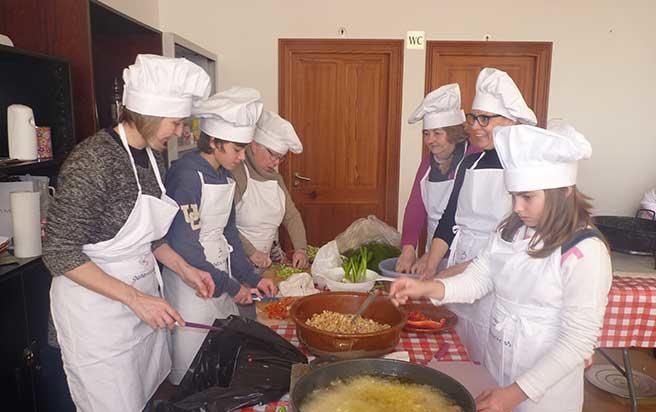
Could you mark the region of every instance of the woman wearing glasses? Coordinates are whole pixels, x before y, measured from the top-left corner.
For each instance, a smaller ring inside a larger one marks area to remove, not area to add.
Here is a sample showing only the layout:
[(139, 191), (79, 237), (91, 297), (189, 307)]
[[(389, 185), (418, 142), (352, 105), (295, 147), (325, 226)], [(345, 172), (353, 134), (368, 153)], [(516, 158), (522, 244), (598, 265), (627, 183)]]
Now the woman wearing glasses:
[(236, 184), (235, 200), (237, 216), (236, 221), (243, 247), (251, 262), (261, 269), (271, 265), (270, 253), (280, 225), (284, 225), (291, 239), (294, 249), (291, 263), (296, 267), (305, 267), (309, 264), (306, 252), (307, 243), (305, 228), (300, 214), (287, 190), (282, 177), (277, 169), (279, 165), (284, 159), (288, 151), (297, 154), (302, 152), (303, 147), (291, 123), (273, 112), (265, 111), (257, 123), (253, 142), (245, 149), (245, 161), (232, 171)]
[(404, 272), (423, 273), (428, 254), (417, 253), (422, 256), (417, 260), (416, 251), (422, 226), (426, 225), (428, 238), (426, 244), (426, 252), (430, 248), (434, 232), (447, 204), (453, 185), (455, 172), (466, 155), (478, 151), (466, 142), (467, 135), (464, 128), (465, 116), (461, 108), (460, 90), (457, 83), (442, 86), (427, 95), (408, 120), (410, 124), (422, 121), (422, 129), (423, 141), (430, 153), (422, 161), (417, 172), (410, 196), (405, 209), (401, 241), (402, 251), (396, 265), (396, 272)]
[[(424, 278), (433, 277), (441, 261), (449, 249), (448, 269), (441, 274), (445, 276), (457, 273), (483, 249), (490, 235), (494, 233), (501, 222), (511, 210), (511, 198), (504, 185), (503, 169), (494, 146), (493, 131), (496, 127), (518, 124), (536, 125), (536, 116), (525, 102), (518, 88), (507, 73), (493, 68), (484, 68), (479, 74), (476, 85), (476, 93), (472, 106), (472, 112), (466, 115), (466, 125), (471, 144), (479, 147), (484, 151), (466, 157), (458, 170), (451, 195), (444, 213), (435, 231), (425, 269), (422, 274)], [(487, 296), (473, 304), (453, 304), (448, 306), (460, 317), (456, 329), (472, 360), (481, 362), (487, 336), (492, 297)]]

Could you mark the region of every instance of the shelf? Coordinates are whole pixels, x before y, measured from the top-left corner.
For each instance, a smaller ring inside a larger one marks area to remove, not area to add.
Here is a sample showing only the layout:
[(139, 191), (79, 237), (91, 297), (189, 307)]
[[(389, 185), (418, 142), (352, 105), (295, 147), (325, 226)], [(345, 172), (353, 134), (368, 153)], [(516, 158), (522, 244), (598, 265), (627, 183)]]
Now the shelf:
[(13, 162), (8, 164), (4, 164), (0, 161), (0, 173), (9, 174), (19, 174), (32, 172), (36, 170), (50, 169), (57, 168), (57, 163), (52, 159), (47, 160), (41, 160), (27, 161)]

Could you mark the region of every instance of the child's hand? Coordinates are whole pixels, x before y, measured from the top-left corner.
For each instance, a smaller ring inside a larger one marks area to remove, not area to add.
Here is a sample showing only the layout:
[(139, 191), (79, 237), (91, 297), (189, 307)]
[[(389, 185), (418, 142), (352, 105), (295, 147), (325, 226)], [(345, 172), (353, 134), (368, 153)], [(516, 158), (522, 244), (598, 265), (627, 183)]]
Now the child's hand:
[(513, 408), (528, 398), (517, 384), (513, 384), (507, 387), (496, 387), (483, 391), (476, 399), (477, 412), (511, 412)]
[(263, 292), (266, 296), (271, 297), (276, 295), (277, 293), (277, 289), (274, 283), (271, 279), (266, 278), (262, 278), (258, 283), (256, 288)]
[(438, 287), (437, 283), (433, 281), (421, 281), (404, 277), (392, 283), (389, 296), (396, 305), (405, 304), (409, 298), (415, 298), (424, 296), (433, 297)]

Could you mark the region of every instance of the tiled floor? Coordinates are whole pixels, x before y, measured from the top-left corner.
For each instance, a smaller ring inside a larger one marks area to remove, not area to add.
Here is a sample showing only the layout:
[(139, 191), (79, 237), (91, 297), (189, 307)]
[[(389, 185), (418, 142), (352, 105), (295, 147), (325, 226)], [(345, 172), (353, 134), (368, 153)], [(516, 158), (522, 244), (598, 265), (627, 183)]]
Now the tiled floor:
[[(630, 411), (630, 405), (628, 400), (611, 395), (597, 388), (586, 381), (585, 384), (585, 395), (583, 412), (623, 412)], [(653, 377), (656, 377), (656, 359), (651, 355), (650, 351), (644, 350), (631, 350), (631, 357), (632, 365), (635, 370), (641, 371)], [(656, 398), (639, 401), (638, 412), (656, 412)], [(621, 364), (621, 352), (618, 350), (608, 350), (607, 353), (615, 360)], [(594, 358), (594, 363), (608, 363), (607, 360), (597, 353)]]

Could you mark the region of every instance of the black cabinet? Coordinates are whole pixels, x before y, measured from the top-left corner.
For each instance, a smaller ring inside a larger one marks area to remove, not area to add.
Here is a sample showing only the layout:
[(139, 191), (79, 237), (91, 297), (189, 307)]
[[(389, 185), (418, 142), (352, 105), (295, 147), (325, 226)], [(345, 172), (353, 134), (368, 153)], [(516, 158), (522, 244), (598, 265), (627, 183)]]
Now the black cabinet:
[(40, 394), (46, 389), (42, 386), (48, 384), (41, 379), (42, 366), (39, 355), (47, 343), (47, 334), (49, 310), (49, 290), (51, 277), (40, 258), (34, 259), (22, 259), (20, 265), (5, 266), (0, 269), (0, 334), (2, 341), (0, 348), (0, 384), (4, 395), (0, 401), (0, 409), (10, 411), (47, 411), (47, 403)]

